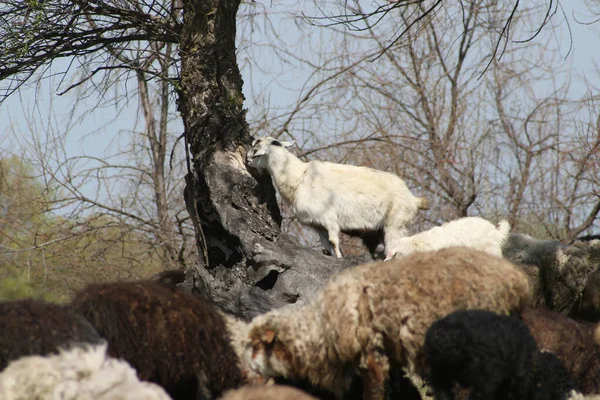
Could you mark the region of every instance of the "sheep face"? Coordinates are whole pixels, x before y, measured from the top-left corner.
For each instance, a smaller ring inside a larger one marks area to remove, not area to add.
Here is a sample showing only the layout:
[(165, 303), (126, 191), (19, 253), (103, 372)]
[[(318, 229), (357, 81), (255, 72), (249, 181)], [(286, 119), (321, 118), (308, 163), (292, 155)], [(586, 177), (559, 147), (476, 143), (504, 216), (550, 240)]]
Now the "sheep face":
[(396, 258), (400, 258), (416, 251), (424, 251), (428, 250), (428, 246), (421, 240), (415, 240), (411, 237), (406, 237), (394, 240), (389, 246), (387, 250), (386, 257), (384, 261), (387, 261)]
[(275, 329), (266, 324), (253, 328), (249, 333), (249, 342), (246, 348), (244, 356), (248, 364), (253, 371), (265, 377), (275, 377), (282, 376), (286, 378), (291, 378), (293, 368), (292, 363), (293, 357), (287, 347), (279, 337)]
[(273, 148), (286, 148), (294, 145), (296, 141), (280, 141), (270, 137), (256, 138), (252, 143), (252, 148), (248, 152), (246, 157), (248, 165), (254, 168), (261, 169), (266, 169), (267, 167), (268, 159), (272, 152)]

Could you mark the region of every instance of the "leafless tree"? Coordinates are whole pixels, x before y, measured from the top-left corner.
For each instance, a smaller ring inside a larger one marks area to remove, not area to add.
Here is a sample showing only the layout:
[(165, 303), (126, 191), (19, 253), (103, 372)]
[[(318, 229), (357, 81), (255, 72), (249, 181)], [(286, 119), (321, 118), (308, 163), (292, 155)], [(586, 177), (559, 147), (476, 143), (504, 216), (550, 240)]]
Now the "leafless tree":
[[(430, 197), (434, 205), (424, 221), (417, 221), (416, 230), (464, 215), (481, 215), (490, 219), (508, 218), (516, 231), (568, 242), (595, 223), (600, 202), (594, 188), (591, 165), (582, 168), (582, 161), (598, 156), (594, 138), (588, 133), (596, 123), (595, 89), (581, 99), (570, 94), (572, 78), (567, 74), (569, 67), (549, 45), (552, 36), (542, 35), (525, 49), (519, 47), (507, 49), (502, 60), (489, 63), (488, 45), (496, 39), (493, 34), (503, 22), (504, 10), (497, 4), (473, 2), (464, 8), (447, 9), (415, 25), (415, 30), (394, 47), (385, 49), (389, 32), (408, 21), (411, 15), (398, 10), (393, 23), (382, 23), (358, 33), (332, 30), (334, 46), (324, 49), (320, 63), (314, 63), (310, 81), (299, 96), (301, 100), (278, 118), (272, 117), (267, 131), (291, 135), (302, 145), (301, 156), (324, 158), (370, 166), (399, 173), (417, 191)], [(529, 27), (533, 23), (521, 20), (536, 18), (535, 8), (530, 15), (523, 13), (513, 20)], [(377, 53), (383, 54), (375, 63), (364, 62)], [(462, 15), (462, 24), (456, 24), (454, 15)], [(481, 78), (481, 71), (487, 68), (489, 72)], [(317, 108), (325, 111), (325, 115), (315, 112)]]
[[(79, 63), (83, 75), (64, 89), (87, 85), (102, 77), (103, 88), (114, 88), (120, 74), (144, 72), (144, 78), (168, 82), (173, 90), (183, 122), (185, 147), (190, 153), (184, 200), (195, 229), (199, 258), (193, 275), (196, 287), (246, 317), (274, 306), (306, 300), (333, 272), (368, 258), (352, 257), (336, 260), (300, 245), (296, 239), (281, 231), (281, 216), (270, 178), (247, 169), (243, 160), (251, 138), (243, 104), (242, 81), (236, 56), (236, 21), (240, 0), (191, 0), (169, 3), (124, 0), (104, 2), (54, 1), (35, 3), (14, 0), (0, 5), (0, 36), (9, 51), (0, 54), (0, 78), (5, 78), (4, 95), (10, 94), (56, 58), (67, 57)], [(339, 161), (350, 160), (399, 172), (415, 187), (435, 195), (436, 206), (448, 208), (446, 214), (465, 215), (495, 189), (486, 180), (490, 145), (495, 143), (491, 124), (473, 124), (484, 122), (488, 116), (475, 106), (480, 103), (478, 78), (490, 62), (490, 52), (472, 51), (486, 37), (503, 38), (516, 17), (511, 13), (507, 19), (498, 19), (493, 10), (501, 10), (498, 4), (464, 3), (446, 14), (435, 13), (441, 2), (389, 3), (387, 15), (395, 18), (390, 25), (368, 24), (347, 37), (337, 48), (359, 48), (360, 54), (345, 52), (313, 65), (317, 82), (307, 87), (293, 111), (266, 120), (274, 135), (295, 135), (297, 122), (307, 122), (300, 145), (307, 150), (320, 145)], [(330, 120), (303, 121), (299, 114), (309, 111), (315, 100), (328, 102), (342, 114), (339, 134), (322, 135)], [(141, 55), (153, 55), (155, 42), (177, 44), (178, 52), (169, 65), (177, 73), (168, 76), (143, 64)], [(389, 41), (394, 35), (381, 36), (386, 30), (399, 33), (398, 26), (409, 26), (417, 34), (404, 36), (406, 41)], [(463, 32), (453, 38), (444, 34), (457, 14)], [(131, 51), (134, 43), (139, 54), (124, 60), (119, 55)], [(372, 158), (365, 150), (380, 151), (380, 157)], [(364, 62), (382, 55), (378, 64)], [(371, 126), (365, 133), (362, 118)], [(360, 10), (361, 16), (378, 14)], [(340, 97), (340, 89), (352, 89)]]

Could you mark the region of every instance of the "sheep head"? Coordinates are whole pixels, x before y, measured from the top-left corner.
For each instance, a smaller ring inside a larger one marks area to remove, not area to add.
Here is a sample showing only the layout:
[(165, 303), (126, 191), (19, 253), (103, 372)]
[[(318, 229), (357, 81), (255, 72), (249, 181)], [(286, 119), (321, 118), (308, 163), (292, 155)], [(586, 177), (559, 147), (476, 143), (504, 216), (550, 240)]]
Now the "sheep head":
[(249, 332), (248, 337), (248, 342), (245, 352), (244, 357), (247, 363), (253, 371), (265, 377), (277, 377), (281, 376), (287, 378), (293, 377), (293, 357), (287, 345), (281, 338), (281, 334), (276, 325), (267, 320), (265, 323), (254, 325)]
[(246, 157), (248, 165), (254, 168), (261, 169), (266, 169), (268, 158), (272, 153), (276, 149), (286, 148), (294, 145), (296, 141), (280, 141), (270, 137), (262, 137), (254, 140), (252, 143), (252, 147), (248, 152)]
[(386, 257), (384, 261), (388, 261), (392, 259), (400, 258), (418, 250), (423, 251), (427, 250), (427, 248), (422, 241), (418, 240), (414, 240), (410, 237), (404, 237), (395, 240), (391, 242), (386, 250)]

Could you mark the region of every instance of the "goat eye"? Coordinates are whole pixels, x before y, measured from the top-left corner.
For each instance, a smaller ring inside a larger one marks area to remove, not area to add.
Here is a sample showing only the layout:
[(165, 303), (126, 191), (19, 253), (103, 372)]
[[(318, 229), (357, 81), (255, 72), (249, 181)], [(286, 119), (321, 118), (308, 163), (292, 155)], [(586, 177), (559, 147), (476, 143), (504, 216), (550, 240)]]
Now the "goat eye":
[(275, 140), (272, 143), (271, 141), (271, 145), (276, 146), (284, 147), (282, 145), (279, 141)]

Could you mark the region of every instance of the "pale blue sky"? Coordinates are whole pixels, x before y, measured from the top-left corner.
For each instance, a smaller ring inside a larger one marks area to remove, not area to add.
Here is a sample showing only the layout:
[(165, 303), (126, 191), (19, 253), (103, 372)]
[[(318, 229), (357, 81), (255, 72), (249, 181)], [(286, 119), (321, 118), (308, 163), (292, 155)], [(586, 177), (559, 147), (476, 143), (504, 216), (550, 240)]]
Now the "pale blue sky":
[[(3, 104), (0, 110), (0, 118), (8, 135), (0, 139), (0, 149), (19, 154), (18, 141), (10, 133), (26, 134), (30, 129), (27, 116), (34, 113), (36, 122), (34, 129), (44, 132), (44, 126), (60, 132), (67, 128), (69, 120), (76, 121), (71, 124), (66, 149), (69, 155), (86, 155), (102, 157), (111, 144), (115, 147), (115, 133), (141, 128), (136, 97), (131, 95), (131, 101), (88, 111), (98, 103), (98, 98), (79, 99), (75, 113), (71, 112), (75, 94), (56, 95), (57, 79), (49, 79), (20, 91)], [(267, 101), (281, 109), (289, 108), (304, 95), (303, 87), (308, 79), (310, 71), (302, 69), (302, 64), (281, 64), (265, 45), (272, 38), (264, 35), (266, 31), (264, 22), (258, 17), (252, 28), (239, 29), (239, 34), (248, 36), (252, 30), (253, 54), (245, 47), (239, 48), (239, 59), (245, 83), (244, 92), (248, 100), (245, 106), (249, 108), (249, 116), (253, 117), (256, 108), (252, 101), (253, 94), (262, 93), (261, 102)], [(594, 19), (587, 13), (584, 3), (576, 1), (561, 4), (570, 23), (572, 37), (572, 48), (568, 58), (557, 61), (572, 66), (573, 95), (580, 96), (585, 94), (587, 87), (583, 79), (587, 77), (597, 79), (594, 67), (600, 63), (600, 42), (597, 25), (583, 25), (575, 21), (589, 22)], [(302, 22), (297, 25), (280, 15), (286, 10), (299, 15), (303, 11), (310, 13), (301, 2), (287, 0), (274, 3), (269, 1), (262, 4), (258, 1), (241, 9), (244, 13), (251, 9), (262, 10), (273, 14), (272, 22), (280, 43), (290, 43), (300, 56), (311, 58), (311, 49), (318, 47), (325, 49), (335, 43), (334, 34), (330, 31), (315, 27), (309, 27)], [(565, 20), (560, 13), (553, 18), (554, 31), (552, 31), (554, 47), (565, 57), (570, 45)], [(183, 128), (179, 121), (171, 126), (171, 130), (179, 134)], [(53, 67), (53, 71), (58, 72), (65, 62), (59, 60)]]

